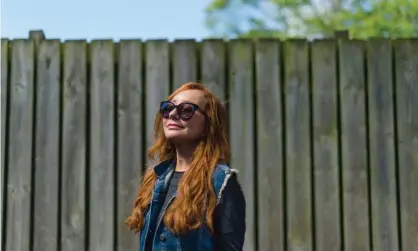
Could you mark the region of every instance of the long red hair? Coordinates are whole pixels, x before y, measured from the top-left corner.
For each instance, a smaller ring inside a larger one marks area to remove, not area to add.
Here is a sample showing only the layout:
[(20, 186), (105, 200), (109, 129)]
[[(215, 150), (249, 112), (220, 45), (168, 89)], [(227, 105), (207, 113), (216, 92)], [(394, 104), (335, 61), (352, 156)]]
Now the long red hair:
[[(200, 83), (191, 82), (183, 85), (171, 94), (168, 98), (170, 100), (179, 93), (186, 90), (199, 90), (203, 92), (206, 100), (206, 106), (203, 108), (207, 114), (206, 123), (205, 136), (198, 145), (194, 153), (192, 164), (182, 177), (179, 183), (177, 197), (167, 209), (163, 219), (165, 226), (172, 232), (176, 234), (183, 234), (191, 230), (199, 228), (204, 221), (213, 234), (213, 223), (212, 218), (216, 203), (216, 197), (211, 178), (217, 163), (221, 161), (228, 161), (230, 152), (227, 135), (227, 115), (226, 108), (216, 96)], [(138, 232), (144, 227), (144, 217), (143, 212), (150, 204), (155, 181), (157, 177), (152, 168), (148, 168), (144, 176), (142, 185), (140, 186), (131, 216), (127, 218), (126, 222), (130, 228)], [(155, 118), (154, 131), (155, 143), (148, 151), (148, 157), (152, 160), (162, 161), (175, 158), (175, 149), (166, 138), (163, 131), (162, 122), (162, 118), (158, 112)]]

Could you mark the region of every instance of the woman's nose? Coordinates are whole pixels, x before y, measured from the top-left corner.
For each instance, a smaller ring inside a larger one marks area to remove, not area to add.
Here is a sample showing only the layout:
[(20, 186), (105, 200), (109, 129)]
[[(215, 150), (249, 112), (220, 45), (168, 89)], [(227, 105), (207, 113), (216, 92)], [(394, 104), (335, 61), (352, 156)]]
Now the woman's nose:
[(175, 120), (179, 119), (179, 116), (177, 112), (177, 109), (173, 109), (169, 114), (169, 118), (172, 119), (177, 119)]

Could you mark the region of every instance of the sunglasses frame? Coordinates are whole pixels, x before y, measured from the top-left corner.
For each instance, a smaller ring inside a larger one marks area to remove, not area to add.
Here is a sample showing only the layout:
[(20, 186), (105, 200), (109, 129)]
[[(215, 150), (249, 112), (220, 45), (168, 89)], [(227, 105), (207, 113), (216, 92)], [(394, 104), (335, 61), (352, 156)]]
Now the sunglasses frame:
[[(207, 116), (205, 111), (202, 108), (195, 104), (190, 102), (183, 102), (176, 105), (171, 101), (168, 100), (160, 102), (160, 106), (159, 111), (162, 117), (167, 119), (170, 116), (165, 117), (161, 108), (162, 108), (163, 104), (164, 104), (168, 103), (173, 105), (173, 110), (176, 109), (177, 113), (179, 116), (181, 120), (186, 121), (190, 120), (194, 115), (197, 110), (201, 112), (205, 117)], [(188, 118), (186, 118), (182, 117), (182, 112), (178, 110), (178, 107), (186, 104), (191, 105), (192, 108), (193, 106), (193, 110), (191, 116)], [(170, 113), (172, 111), (171, 109)]]

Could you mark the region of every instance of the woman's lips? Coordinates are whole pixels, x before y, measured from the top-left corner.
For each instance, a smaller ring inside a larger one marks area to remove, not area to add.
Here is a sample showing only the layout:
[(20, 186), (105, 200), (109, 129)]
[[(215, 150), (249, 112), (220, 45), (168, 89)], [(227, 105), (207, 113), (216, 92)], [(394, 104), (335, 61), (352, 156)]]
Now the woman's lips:
[(173, 123), (169, 123), (167, 126), (168, 128), (181, 129), (182, 127), (178, 125)]

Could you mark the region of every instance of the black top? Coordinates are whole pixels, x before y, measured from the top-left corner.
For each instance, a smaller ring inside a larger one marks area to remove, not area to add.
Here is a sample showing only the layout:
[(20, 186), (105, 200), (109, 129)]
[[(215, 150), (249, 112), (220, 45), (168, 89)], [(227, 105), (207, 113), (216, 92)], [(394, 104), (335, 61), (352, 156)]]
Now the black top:
[(163, 212), (167, 205), (171, 197), (173, 197), (174, 194), (177, 190), (179, 181), (184, 173), (185, 172), (181, 172), (175, 171), (172, 176), (170, 181), (168, 189), (162, 209), (160, 211), (159, 218), (157, 222), (159, 222), (161, 217), (163, 216), (162, 212)]
[[(245, 209), (245, 199), (242, 192), (241, 187), (235, 175), (232, 175), (223, 191), (221, 200), (215, 210), (214, 217), (214, 230), (215, 234), (214, 237), (215, 243), (214, 250), (219, 251), (242, 251), (245, 229)], [(163, 207), (165, 208), (169, 200), (177, 190), (179, 182), (184, 172), (174, 172), (169, 184)], [(158, 218), (162, 217), (161, 212)]]

